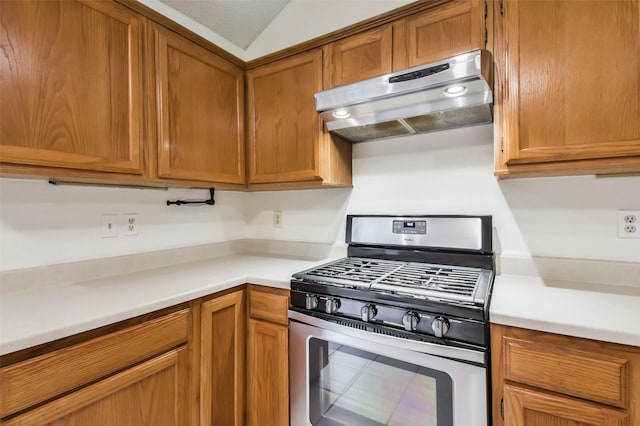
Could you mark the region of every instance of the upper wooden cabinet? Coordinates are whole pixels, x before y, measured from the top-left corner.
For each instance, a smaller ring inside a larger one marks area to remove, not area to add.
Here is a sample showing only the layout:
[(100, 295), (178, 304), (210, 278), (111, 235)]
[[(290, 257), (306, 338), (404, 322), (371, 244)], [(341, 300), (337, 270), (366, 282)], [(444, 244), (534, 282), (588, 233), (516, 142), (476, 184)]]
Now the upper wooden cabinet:
[(585, 1), (576, 2), (571, 0), (541, 1), (506, 0), (502, 8), (496, 7), (495, 53), (497, 80), (495, 95), (496, 124), (496, 174), (554, 175), (640, 171), (640, 2), (619, 0)]
[(31, 1), (0, 1), (0, 94), (0, 161), (16, 165), (41, 166), (141, 175), (143, 171), (143, 91), (142, 74), (143, 18), (121, 5), (112, 2), (31, 0)]
[(493, 426), (521, 425), (540, 426), (588, 425), (593, 426), (628, 426), (640, 423), (640, 400), (637, 396), (640, 391), (640, 375), (636, 373), (640, 365), (640, 348), (492, 324), (491, 330), (493, 405)]
[(159, 178), (180, 179), (222, 183), (241, 184), (245, 183), (244, 132), (244, 71), (239, 67), (173, 32), (154, 24), (153, 33), (155, 41), (156, 103), (158, 146), (157, 157)]
[(249, 179), (249, 188), (289, 188), (351, 185), (351, 144), (330, 136), (324, 129), (314, 105), (314, 93), (322, 89), (322, 49), (313, 50), (252, 69), (247, 72), (247, 100)]
[(392, 24), (388, 24), (329, 44), (324, 47), (324, 87), (329, 88), (351, 83), (392, 72)]
[(396, 71), (442, 59), (472, 50), (484, 48), (488, 34), (485, 21), (485, 13), (486, 3), (481, 0), (454, 0), (443, 5), (411, 16), (394, 23), (393, 51), (394, 57), (394, 70)]
[(485, 12), (487, 6), (483, 0), (455, 0), (445, 4), (345, 38), (324, 46), (325, 71), (324, 82), (325, 89), (351, 83), (439, 60), (476, 49), (484, 49), (488, 35)]

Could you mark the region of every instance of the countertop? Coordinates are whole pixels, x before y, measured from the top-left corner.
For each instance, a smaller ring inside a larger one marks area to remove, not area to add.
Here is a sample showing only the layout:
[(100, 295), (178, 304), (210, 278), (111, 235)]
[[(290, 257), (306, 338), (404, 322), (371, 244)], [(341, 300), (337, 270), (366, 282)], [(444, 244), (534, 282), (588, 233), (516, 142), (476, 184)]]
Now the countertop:
[[(289, 289), (291, 275), (335, 258), (327, 253), (323, 258), (305, 259), (283, 256), (231, 253), (189, 261), (180, 258), (180, 264), (171, 264), (165, 259), (180, 257), (170, 254), (149, 260), (145, 270), (132, 270), (121, 262), (86, 266), (81, 279), (65, 270), (56, 269), (32, 272), (23, 277), (15, 273), (0, 275), (0, 349), (2, 355), (144, 314), (246, 283), (251, 283)], [(640, 263), (604, 263), (593, 261), (547, 260), (533, 268), (507, 268), (496, 276), (490, 310), (490, 322), (617, 343), (640, 346)], [(624, 278), (622, 285), (597, 284), (599, 274), (605, 275), (613, 270)], [(575, 280), (579, 275), (570, 271), (579, 271), (597, 279), (593, 282)], [(116, 274), (104, 272), (96, 273), (99, 269), (120, 272)]]

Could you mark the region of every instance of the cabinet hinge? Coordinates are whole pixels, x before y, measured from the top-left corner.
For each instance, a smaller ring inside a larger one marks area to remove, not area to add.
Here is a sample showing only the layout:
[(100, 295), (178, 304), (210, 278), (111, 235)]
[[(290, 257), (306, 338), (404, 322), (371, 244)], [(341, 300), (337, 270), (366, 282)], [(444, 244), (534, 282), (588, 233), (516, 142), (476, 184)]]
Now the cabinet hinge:
[(504, 0), (500, 0), (500, 15), (503, 16), (504, 16)]
[(500, 150), (503, 154), (504, 152), (504, 137), (501, 137), (500, 142)]
[(504, 400), (505, 399), (501, 398), (500, 413), (502, 419), (504, 419)]
[(484, 35), (484, 42), (485, 46), (487, 45), (488, 41), (488, 30), (485, 26)]
[(488, 4), (485, 0), (484, 5), (484, 19), (486, 20), (488, 16)]

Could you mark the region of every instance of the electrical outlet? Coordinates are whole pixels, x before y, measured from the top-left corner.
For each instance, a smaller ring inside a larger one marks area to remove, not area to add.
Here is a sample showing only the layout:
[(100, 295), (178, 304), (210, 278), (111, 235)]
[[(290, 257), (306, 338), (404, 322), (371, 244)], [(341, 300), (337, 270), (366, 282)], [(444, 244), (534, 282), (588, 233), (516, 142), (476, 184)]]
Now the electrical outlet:
[(640, 210), (619, 210), (618, 213), (618, 238), (633, 238), (640, 239)]
[(274, 228), (281, 228), (282, 226), (282, 211), (278, 210), (275, 210), (273, 213), (273, 224)]
[(123, 235), (134, 236), (138, 235), (139, 227), (139, 222), (138, 215), (134, 213), (130, 214), (123, 214)]
[(117, 229), (117, 222), (118, 216), (113, 214), (105, 214), (101, 216), (101, 233), (103, 238), (117, 237), (118, 234)]

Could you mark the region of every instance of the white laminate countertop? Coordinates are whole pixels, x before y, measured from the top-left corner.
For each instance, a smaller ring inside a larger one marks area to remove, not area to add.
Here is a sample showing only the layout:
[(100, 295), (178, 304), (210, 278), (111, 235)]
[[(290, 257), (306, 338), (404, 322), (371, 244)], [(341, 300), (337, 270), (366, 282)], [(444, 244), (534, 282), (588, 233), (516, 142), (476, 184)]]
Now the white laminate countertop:
[[(0, 356), (181, 303), (249, 282), (274, 287), (289, 288), (292, 274), (342, 256), (326, 253), (314, 260), (294, 259), (292, 255), (284, 256), (252, 255), (231, 252), (191, 261), (183, 259), (172, 265), (167, 259), (204, 252), (201, 247), (185, 254), (185, 250), (158, 255), (126, 256), (116, 261), (82, 262), (71, 270), (54, 266), (26, 274), (3, 274), (0, 288)], [(537, 261), (536, 268), (506, 268), (496, 276), (490, 310), (490, 321), (495, 323), (617, 343), (640, 346), (640, 263), (545, 259)], [(313, 247), (297, 244), (292, 249), (293, 254), (314, 251)], [(147, 262), (146, 270), (138, 271), (132, 264)], [(607, 285), (600, 284), (616, 274), (618, 278)]]
[(247, 282), (289, 289), (292, 274), (326, 261), (295, 260), (278, 257), (234, 254), (215, 258), (120, 275), (69, 284), (45, 286), (28, 286), (23, 290), (0, 290), (0, 356), (9, 353), (137, 316), (230, 288)]

